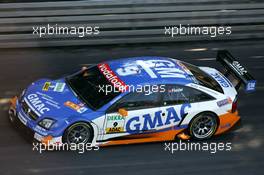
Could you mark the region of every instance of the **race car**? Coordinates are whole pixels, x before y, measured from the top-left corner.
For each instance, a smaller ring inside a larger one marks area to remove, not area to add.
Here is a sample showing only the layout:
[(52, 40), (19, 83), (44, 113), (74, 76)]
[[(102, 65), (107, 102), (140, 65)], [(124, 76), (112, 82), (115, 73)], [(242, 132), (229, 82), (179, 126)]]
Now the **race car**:
[(217, 60), (224, 66), (222, 72), (210, 67), (200, 67), (175, 59), (164, 57), (151, 56), (127, 58), (108, 61), (87, 67), (74, 74), (55, 80), (43, 79), (34, 82), (17, 97), (12, 98), (9, 113), (9, 120), (27, 132), (36, 140), (40, 142), (54, 144), (73, 144), (88, 143), (101, 146), (149, 142), (168, 141), (178, 138), (183, 139), (193, 139), (204, 140), (223, 133), (229, 130), (240, 120), (237, 109), (238, 90), (243, 84), (247, 92), (255, 91), (256, 81), (249, 73), (247, 69), (243, 66), (227, 50), (218, 51)]

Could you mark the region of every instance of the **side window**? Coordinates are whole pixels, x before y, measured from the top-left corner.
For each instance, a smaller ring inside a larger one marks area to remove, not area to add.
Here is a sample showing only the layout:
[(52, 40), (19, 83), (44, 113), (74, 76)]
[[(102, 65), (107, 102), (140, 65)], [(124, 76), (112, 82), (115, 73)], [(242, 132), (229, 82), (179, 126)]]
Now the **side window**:
[(124, 108), (127, 110), (134, 110), (147, 108), (158, 107), (159, 105), (160, 97), (159, 93), (152, 93), (147, 95), (147, 94), (140, 92), (132, 92), (122, 98), (109, 108), (108, 112), (115, 112), (120, 108)]
[(180, 104), (188, 103), (189, 101), (189, 93), (183, 86), (173, 85), (167, 85), (164, 93), (163, 100), (163, 104), (164, 106)]
[(199, 102), (214, 100), (215, 98), (201, 91), (191, 88), (188, 88), (191, 90), (190, 93), (189, 101), (190, 103)]
[(198, 90), (194, 89), (190, 87), (183, 86), (177, 85), (167, 85), (166, 88), (166, 90), (163, 97), (163, 106), (174, 105), (188, 103), (192, 103), (197, 102), (206, 101), (214, 99), (214, 98), (207, 94)]

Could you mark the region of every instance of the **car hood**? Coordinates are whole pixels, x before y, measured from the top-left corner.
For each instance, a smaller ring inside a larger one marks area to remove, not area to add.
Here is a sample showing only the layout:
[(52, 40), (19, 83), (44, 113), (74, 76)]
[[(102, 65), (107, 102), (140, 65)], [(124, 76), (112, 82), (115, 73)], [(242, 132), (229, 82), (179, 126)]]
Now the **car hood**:
[(25, 102), (32, 111), (37, 115), (39, 119), (44, 118), (52, 118), (56, 120), (66, 118), (72, 116), (79, 116), (87, 113), (94, 112), (90, 108), (83, 103), (74, 93), (68, 85), (66, 84), (64, 79), (54, 80), (43, 79), (33, 83), (26, 89), (22, 99), (22, 103)]

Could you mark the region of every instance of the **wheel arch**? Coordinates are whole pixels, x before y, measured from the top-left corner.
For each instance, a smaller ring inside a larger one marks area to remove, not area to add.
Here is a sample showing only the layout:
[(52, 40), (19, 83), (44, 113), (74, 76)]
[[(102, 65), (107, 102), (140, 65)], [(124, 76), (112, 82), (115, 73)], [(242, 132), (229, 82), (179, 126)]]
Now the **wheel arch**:
[(189, 134), (190, 134), (190, 127), (193, 120), (197, 117), (202, 114), (206, 114), (207, 113), (211, 114), (216, 118), (217, 126), (215, 132), (216, 132), (219, 126), (220, 122), (219, 116), (214, 112), (212, 111), (206, 110), (208, 111), (203, 111), (198, 113), (192, 118), (188, 124), (188, 127), (186, 129)]
[(220, 122), (219, 116), (214, 112), (209, 110), (205, 111), (203, 111), (198, 113), (193, 117), (192, 118), (188, 124), (188, 129), (189, 127), (191, 122), (198, 116), (205, 113), (207, 113), (212, 114), (216, 117), (218, 126)]

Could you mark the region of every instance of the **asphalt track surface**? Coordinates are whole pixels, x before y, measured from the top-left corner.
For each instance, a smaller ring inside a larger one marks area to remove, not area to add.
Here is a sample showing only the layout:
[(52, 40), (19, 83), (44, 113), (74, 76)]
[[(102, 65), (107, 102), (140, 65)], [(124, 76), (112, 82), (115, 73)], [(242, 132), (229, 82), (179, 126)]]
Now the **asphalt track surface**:
[[(253, 174), (263, 174), (264, 166), (264, 131), (263, 126), (264, 120), (263, 111), (264, 85), (263, 81), (264, 77), (264, 41), (234, 41), (232, 42), (202, 43), (185, 43), (165, 45), (132, 45), (91, 48), (83, 48), (20, 49), (0, 50), (0, 99), (0, 173), (1, 175), (16, 174), (57, 174), (61, 175), (74, 174), (124, 174), (128, 175), (145, 174), (180, 174), (184, 173), (189, 174), (221, 174), (225, 175), (232, 174), (248, 175)], [(221, 136), (208, 141), (210, 143), (221, 142), (225, 143), (232, 142), (232, 147), (231, 151), (219, 151), (213, 154), (208, 151), (175, 151), (174, 154), (164, 150), (164, 143), (157, 143), (130, 145), (115, 146), (102, 148), (98, 151), (92, 151), (81, 154), (70, 151), (56, 151), (40, 153), (36, 151), (32, 151), (33, 146), (17, 131), (9, 124), (7, 117), (7, 99), (18, 94), (28, 85), (33, 81), (43, 77), (50, 78), (57, 78), (74, 72), (84, 65), (117, 58), (147, 55), (166, 56), (181, 59), (197, 65), (210, 66), (214, 67), (218, 65), (215, 61), (216, 49), (225, 48), (230, 50), (234, 56), (238, 57), (244, 65), (246, 65), (258, 81), (257, 91), (252, 94), (247, 94), (241, 93), (239, 104), (240, 114), (242, 118), (242, 128), (236, 131), (227, 133)]]

